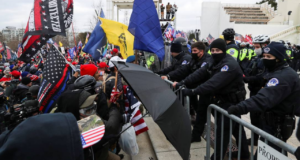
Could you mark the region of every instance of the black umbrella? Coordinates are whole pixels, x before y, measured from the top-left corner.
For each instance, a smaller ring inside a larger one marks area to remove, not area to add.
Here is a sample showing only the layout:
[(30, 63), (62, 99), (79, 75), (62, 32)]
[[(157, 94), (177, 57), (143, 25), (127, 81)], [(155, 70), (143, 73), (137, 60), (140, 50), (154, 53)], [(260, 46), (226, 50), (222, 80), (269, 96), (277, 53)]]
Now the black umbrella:
[(122, 62), (112, 61), (118, 69), (120, 73), (135, 92), (144, 105), (147, 109), (154, 120), (156, 122), (170, 142), (175, 148), (184, 160), (188, 160), (189, 158), (191, 135), (191, 128), (189, 116), (178, 99), (177, 97), (164, 80), (157, 76), (151, 71), (139, 65)]

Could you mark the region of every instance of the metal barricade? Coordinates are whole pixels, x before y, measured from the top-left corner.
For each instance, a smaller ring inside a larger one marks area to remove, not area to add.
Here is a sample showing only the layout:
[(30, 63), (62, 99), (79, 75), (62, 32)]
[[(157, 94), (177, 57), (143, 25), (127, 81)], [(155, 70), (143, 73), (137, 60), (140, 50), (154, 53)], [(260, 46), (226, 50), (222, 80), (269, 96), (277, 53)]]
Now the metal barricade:
[[(214, 115), (219, 114), (221, 114), (222, 123), (221, 127), (216, 125), (218, 124), (216, 123), (215, 123), (214, 130), (214, 134), (217, 135), (217, 129), (221, 129), (221, 144), (216, 144), (218, 142), (214, 141), (214, 148), (216, 148), (216, 145), (220, 145), (223, 146), (223, 144), (224, 136), (223, 138), (224, 130), (224, 116), (228, 117), (230, 120), (230, 136), (225, 138), (230, 138), (229, 143), (229, 160), (233, 158), (231, 158), (232, 138), (232, 123), (233, 121), (237, 123), (236, 125), (239, 125), (239, 133), (238, 156), (238, 160), (240, 160), (241, 152), (240, 154), (241, 148), (242, 127), (244, 127), (248, 128), (251, 132), (251, 150), (250, 152), (251, 160), (255, 159), (254, 158), (253, 152), (254, 140), (254, 133), (255, 133), (264, 138), (266, 140), (264, 141), (267, 145), (269, 141), (270, 142), (279, 147), (282, 149), (282, 153), (283, 155), (286, 151), (294, 155), (295, 155), (297, 148), (294, 147), (284, 142), (279, 139), (260, 129), (254, 126), (238, 117), (234, 115), (229, 115), (227, 111), (215, 105), (211, 104), (208, 108), (207, 113), (207, 123), (206, 144), (207, 142), (206, 149), (206, 160), (210, 160), (210, 148), (211, 122), (211, 114), (212, 108), (214, 111)], [(221, 146), (221, 154), (222, 156), (223, 154), (223, 150)], [(213, 116), (215, 117), (215, 122), (217, 121), (217, 116)], [(214, 160), (216, 160), (216, 156), (214, 156)], [(221, 156), (221, 160), (225, 157)]]
[[(189, 116), (190, 114), (190, 98), (188, 96), (184, 97), (182, 95), (182, 90), (180, 90), (176, 93), (175, 93), (180, 101), (184, 107), (188, 114)], [(170, 89), (172, 89), (174, 92), (175, 90), (172, 85), (173, 83), (172, 81), (166, 80), (165, 80), (168, 85), (169, 83)]]

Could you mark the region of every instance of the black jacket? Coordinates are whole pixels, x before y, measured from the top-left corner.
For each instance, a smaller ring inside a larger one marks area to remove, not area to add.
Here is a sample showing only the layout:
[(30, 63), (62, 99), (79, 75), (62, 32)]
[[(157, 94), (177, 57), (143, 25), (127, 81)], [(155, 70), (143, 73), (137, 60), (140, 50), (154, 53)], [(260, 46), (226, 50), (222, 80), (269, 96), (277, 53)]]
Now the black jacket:
[(39, 160), (83, 160), (83, 153), (82, 144), (78, 127), (77, 122), (73, 115), (69, 113), (66, 114), (58, 113), (56, 114), (45, 114), (39, 115), (29, 118), (25, 120), (21, 123), (13, 130), (11, 132), (7, 131), (0, 135), (0, 160), (18, 160), (22, 159)]
[(182, 80), (192, 73), (196, 71), (198, 69), (204, 67), (210, 60), (211, 62), (211, 57), (208, 53), (204, 53), (204, 54), (201, 59), (197, 60), (191, 60), (191, 62), (186, 65), (184, 65), (173, 71), (168, 74), (168, 78), (169, 77), (171, 81), (176, 81), (178, 82)]
[(183, 66), (188, 64), (191, 61), (192, 57), (188, 54), (183, 53), (185, 52), (181, 52), (178, 56), (174, 57), (177, 61), (172, 65), (164, 69), (159, 71), (158, 73), (157, 71), (157, 74), (164, 75), (166, 75), (173, 71), (174, 71), (179, 68)]
[(29, 90), (29, 87), (21, 83), (21, 85), (20, 83), (14, 91), (13, 92), (14, 97), (15, 95), (15, 99), (17, 102), (21, 102), (26, 96), (26, 92), (27, 94)]
[(245, 113), (253, 111), (268, 112), (272, 112), (276, 115), (280, 116), (287, 115), (292, 115), (295, 111), (299, 110), (300, 98), (300, 82), (299, 77), (295, 71), (286, 64), (276, 67), (278, 68), (271, 72), (268, 72), (265, 76), (266, 82), (265, 87), (260, 90), (256, 95), (251, 97), (251, 98), (241, 102), (237, 105), (240, 109), (241, 113)]
[(264, 85), (264, 80), (263, 78), (266, 73), (266, 69), (265, 68), (262, 60), (261, 57), (254, 57), (256, 58), (252, 59), (250, 64), (248, 68), (244, 71), (246, 77), (244, 79), (247, 84), (248, 82), (248, 87), (251, 92), (258, 92)]
[(186, 79), (181, 82), (182, 83), (186, 85), (192, 85), (195, 83), (203, 83), (197, 87), (194, 91), (195, 94), (200, 95), (224, 96), (226, 96), (229, 94), (235, 93), (238, 91), (244, 91), (243, 73), (237, 61), (231, 56), (227, 54), (226, 54), (225, 58), (220, 61), (220, 62), (216, 64), (212, 61), (208, 64), (194, 72), (193, 74), (189, 75)]

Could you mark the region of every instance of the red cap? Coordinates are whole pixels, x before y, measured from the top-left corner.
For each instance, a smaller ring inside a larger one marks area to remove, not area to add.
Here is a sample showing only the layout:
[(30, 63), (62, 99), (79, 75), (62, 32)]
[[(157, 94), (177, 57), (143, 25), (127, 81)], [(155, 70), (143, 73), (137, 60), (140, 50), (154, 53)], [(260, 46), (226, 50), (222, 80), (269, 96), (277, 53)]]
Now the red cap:
[(77, 62), (73, 61), (75, 62), (72, 62), (73, 65), (77, 65)]
[(21, 73), (15, 70), (11, 72), (11, 75), (16, 78), (19, 78), (21, 75)]
[(38, 68), (38, 65), (34, 65), (34, 67)]
[(38, 76), (36, 75), (31, 75), (30, 77), (31, 81), (37, 81), (38, 80)]
[(105, 68), (105, 67), (109, 68), (109, 66), (104, 62), (102, 62), (98, 64), (99, 68)]
[(114, 53), (118, 53), (119, 52), (118, 49), (115, 48), (111, 51)]
[(98, 69), (94, 64), (87, 64), (85, 65), (81, 65), (80, 70), (80, 74), (81, 76), (86, 75), (94, 76)]
[(72, 59), (68, 58), (67, 60), (68, 62), (72, 62)]

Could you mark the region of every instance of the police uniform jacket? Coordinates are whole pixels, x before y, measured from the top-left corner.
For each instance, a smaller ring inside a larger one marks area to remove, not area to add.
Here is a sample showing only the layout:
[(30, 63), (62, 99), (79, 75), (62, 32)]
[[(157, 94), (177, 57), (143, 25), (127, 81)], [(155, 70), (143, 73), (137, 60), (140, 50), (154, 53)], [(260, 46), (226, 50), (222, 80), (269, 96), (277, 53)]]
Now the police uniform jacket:
[(267, 112), (271, 112), (277, 116), (292, 115), (299, 108), (300, 100), (300, 82), (299, 77), (296, 72), (285, 63), (284, 63), (271, 72), (267, 72), (265, 76), (266, 82), (265, 87), (260, 90), (256, 95), (251, 97), (251, 98), (241, 102), (237, 105), (241, 113), (244, 114), (248, 112), (254, 111)]
[(231, 56), (227, 54), (226, 55), (220, 62), (216, 64), (212, 61), (210, 63), (199, 69), (189, 76), (184, 80), (180, 83), (187, 85), (190, 85), (196, 83), (203, 83), (197, 87), (194, 91), (195, 94), (203, 95), (224, 96), (224, 97), (228, 95), (228, 94), (235, 93), (240, 90), (245, 91), (243, 79), (243, 74), (241, 69), (237, 61)]
[(174, 57), (177, 61), (172, 65), (156, 73), (159, 74), (166, 75), (170, 73), (172, 71), (174, 71), (179, 68), (183, 66), (188, 64), (191, 61), (192, 57), (188, 54), (183, 53), (185, 52), (181, 52), (178, 56)]
[(206, 53), (205, 52), (201, 58), (202, 59), (196, 60), (192, 59), (191, 62), (186, 65), (183, 66), (173, 71), (168, 74), (168, 78), (173, 81), (177, 81), (178, 82), (182, 80), (192, 73), (198, 69), (203, 67), (211, 60), (211, 56), (208, 54)]

